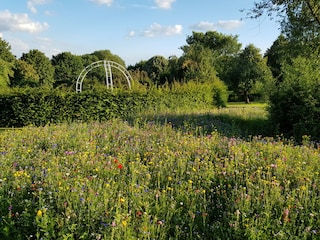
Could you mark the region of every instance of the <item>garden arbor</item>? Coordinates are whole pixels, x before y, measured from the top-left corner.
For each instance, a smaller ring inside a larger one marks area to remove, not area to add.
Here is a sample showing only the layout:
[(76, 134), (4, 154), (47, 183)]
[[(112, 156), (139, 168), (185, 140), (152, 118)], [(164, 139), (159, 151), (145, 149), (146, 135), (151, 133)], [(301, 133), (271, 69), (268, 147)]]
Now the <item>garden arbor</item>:
[(115, 62), (111, 61), (104, 60), (100, 60), (93, 63), (84, 68), (79, 75), (77, 79), (76, 86), (76, 92), (81, 92), (82, 90), (82, 84), (84, 79), (89, 72), (94, 69), (98, 67), (104, 67), (106, 76), (106, 80), (105, 78), (107, 88), (113, 89), (113, 87), (112, 68), (118, 69), (123, 75), (125, 78), (128, 84), (129, 89), (131, 89), (131, 84), (132, 78), (130, 74), (125, 67)]

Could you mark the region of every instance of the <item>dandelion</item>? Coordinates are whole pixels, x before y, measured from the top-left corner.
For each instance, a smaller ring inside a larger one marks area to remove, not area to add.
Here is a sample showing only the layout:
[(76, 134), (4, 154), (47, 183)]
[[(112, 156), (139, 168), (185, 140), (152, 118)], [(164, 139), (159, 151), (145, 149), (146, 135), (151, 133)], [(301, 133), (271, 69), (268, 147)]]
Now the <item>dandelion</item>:
[(192, 180), (188, 180), (188, 183), (191, 184), (194, 182)]

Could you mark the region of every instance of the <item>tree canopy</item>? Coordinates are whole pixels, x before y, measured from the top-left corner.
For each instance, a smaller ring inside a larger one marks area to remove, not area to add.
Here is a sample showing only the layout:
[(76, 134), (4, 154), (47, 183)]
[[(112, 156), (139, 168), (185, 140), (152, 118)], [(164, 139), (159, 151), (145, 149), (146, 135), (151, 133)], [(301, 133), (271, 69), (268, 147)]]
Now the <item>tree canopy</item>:
[(31, 50), (27, 53), (23, 53), (21, 59), (22, 60), (33, 66), (33, 67), (36, 71), (39, 77), (39, 82), (40, 86), (52, 87), (52, 86), (54, 82), (54, 68), (51, 63), (48, 57), (46, 57), (44, 53), (38, 50), (34, 49), (35, 50)]
[(300, 44), (302, 43), (311, 47), (312, 51), (316, 50), (320, 52), (320, 4), (319, 0), (261, 0), (263, 1), (255, 2), (254, 8), (249, 11), (249, 16), (253, 18), (257, 18), (261, 16), (265, 13), (271, 17), (275, 16), (280, 20), (281, 26), (282, 31), (293, 43)]

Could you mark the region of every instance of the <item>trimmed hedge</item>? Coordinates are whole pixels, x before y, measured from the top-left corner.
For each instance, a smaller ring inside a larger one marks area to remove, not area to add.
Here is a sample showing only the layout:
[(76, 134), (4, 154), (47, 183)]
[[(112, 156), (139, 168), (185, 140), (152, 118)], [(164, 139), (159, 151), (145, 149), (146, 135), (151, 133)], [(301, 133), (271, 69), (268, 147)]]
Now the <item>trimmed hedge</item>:
[[(113, 92), (97, 90), (78, 93), (74, 92), (66, 92), (55, 90), (32, 89), (0, 95), (0, 107), (1, 111), (0, 120), (0, 127), (20, 127), (29, 125), (42, 126), (51, 123), (69, 122), (78, 121), (104, 121), (113, 118), (117, 118), (128, 119), (143, 111), (159, 111), (169, 109), (178, 109), (211, 107), (226, 104), (227, 98), (224, 89), (216, 89), (220, 85), (188, 83), (180, 86), (174, 86), (170, 88), (153, 89), (149, 91), (132, 91), (118, 90)], [(217, 97), (217, 93), (222, 96)]]

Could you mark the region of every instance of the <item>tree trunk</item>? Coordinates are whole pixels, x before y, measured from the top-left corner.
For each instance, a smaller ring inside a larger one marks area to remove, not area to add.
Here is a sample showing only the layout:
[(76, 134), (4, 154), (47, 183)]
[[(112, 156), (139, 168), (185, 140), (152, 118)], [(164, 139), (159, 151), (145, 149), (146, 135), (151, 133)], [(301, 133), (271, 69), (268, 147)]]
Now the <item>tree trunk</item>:
[(251, 103), (250, 102), (248, 91), (245, 91), (245, 103), (247, 104)]

